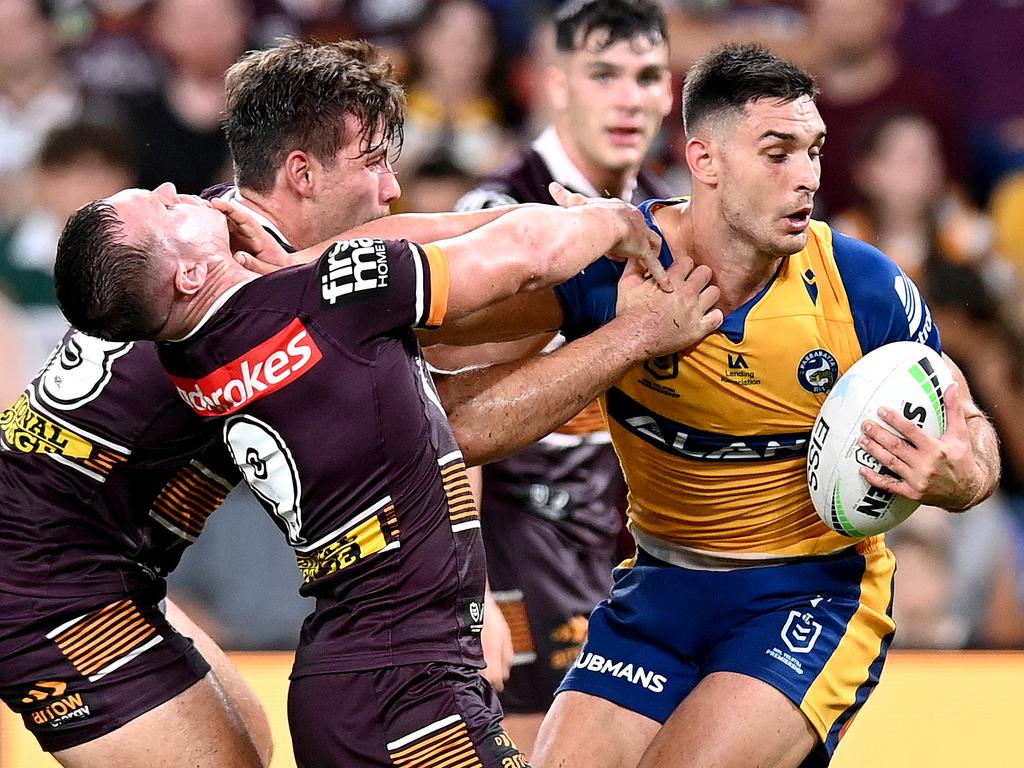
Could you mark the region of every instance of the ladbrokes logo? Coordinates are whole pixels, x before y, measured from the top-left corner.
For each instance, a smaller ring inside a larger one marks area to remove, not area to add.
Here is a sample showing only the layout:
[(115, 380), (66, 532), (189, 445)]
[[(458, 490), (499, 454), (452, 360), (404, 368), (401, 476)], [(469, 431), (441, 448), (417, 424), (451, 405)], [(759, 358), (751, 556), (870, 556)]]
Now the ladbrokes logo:
[(341, 299), (357, 292), (388, 287), (389, 267), (384, 240), (369, 238), (359, 238), (336, 243), (323, 255), (319, 269), (323, 302), (333, 306)]
[(198, 380), (172, 377), (182, 398), (199, 414), (205, 416), (228, 415), (282, 388), (306, 373), (322, 359), (322, 354), (300, 319), (296, 318), (287, 327), (247, 353)]

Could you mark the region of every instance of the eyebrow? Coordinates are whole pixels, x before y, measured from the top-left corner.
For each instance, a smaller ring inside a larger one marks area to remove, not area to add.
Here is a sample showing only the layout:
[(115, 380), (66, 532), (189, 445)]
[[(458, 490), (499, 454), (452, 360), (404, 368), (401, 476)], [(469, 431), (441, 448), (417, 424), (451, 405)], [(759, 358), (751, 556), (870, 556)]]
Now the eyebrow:
[[(798, 142), (798, 137), (794, 134), (772, 130), (767, 130), (758, 137), (758, 142), (771, 138), (786, 142), (794, 143)], [(823, 140), (827, 133), (823, 130), (818, 133), (813, 143)]]

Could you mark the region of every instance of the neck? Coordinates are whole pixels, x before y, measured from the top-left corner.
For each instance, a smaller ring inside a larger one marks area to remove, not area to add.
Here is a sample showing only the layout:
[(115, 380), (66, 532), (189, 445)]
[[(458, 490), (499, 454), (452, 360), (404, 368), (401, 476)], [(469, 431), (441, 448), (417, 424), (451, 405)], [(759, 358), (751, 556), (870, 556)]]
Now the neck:
[(716, 305), (725, 315), (738, 308), (755, 296), (770, 282), (785, 257), (773, 256), (757, 250), (753, 245), (739, 238), (716, 212), (701, 210), (711, 205), (711, 201), (701, 201), (696, 193), (688, 206), (665, 206), (656, 215), (659, 225), (674, 256), (689, 256), (696, 265), (703, 264), (711, 268), (714, 284), (720, 289), (720, 298)]
[(556, 123), (556, 132), (563, 148), (572, 163), (600, 195), (605, 196), (626, 199), (626, 190), (634, 181), (639, 171), (639, 167), (628, 167), (621, 170), (609, 169), (591, 161), (579, 148), (564, 125)]
[(315, 244), (321, 240), (312, 224), (307, 218), (300, 203), (286, 195), (275, 194), (273, 190), (268, 194), (259, 193), (247, 188), (239, 187), (239, 191), (246, 205), (266, 217), (281, 233), (290, 245), (298, 249), (302, 249)]
[(160, 336), (163, 340), (177, 340), (183, 338), (196, 329), (227, 292), (234, 287), (253, 278), (252, 274), (247, 272), (231, 259), (221, 265), (213, 265), (203, 285), (180, 310), (171, 319)]

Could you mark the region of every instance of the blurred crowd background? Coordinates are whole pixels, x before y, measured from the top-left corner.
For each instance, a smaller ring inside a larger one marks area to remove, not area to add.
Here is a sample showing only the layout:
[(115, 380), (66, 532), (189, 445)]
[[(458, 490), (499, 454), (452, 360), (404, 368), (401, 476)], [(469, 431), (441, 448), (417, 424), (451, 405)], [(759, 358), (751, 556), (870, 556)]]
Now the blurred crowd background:
[[(945, 349), (963, 368), (976, 398), (993, 418), (1003, 443), (1004, 467), (1001, 494), (965, 516), (924, 508), (888, 537), (899, 558), (896, 645), (917, 648), (1024, 648), (1024, 271), (1024, 0), (666, 0), (676, 95), (687, 67), (711, 45), (730, 40), (758, 40), (815, 72), (823, 92), (819, 107), (829, 129), (816, 217), (884, 249), (919, 283), (942, 330)], [(81, 204), (124, 188), (173, 181), (181, 192), (194, 193), (232, 176), (221, 125), (224, 71), (241, 53), (287, 35), (323, 40), (362, 36), (387, 48), (407, 85), (408, 113), (404, 146), (396, 165), (403, 192), (395, 211), (447, 211), (481, 176), (497, 169), (547, 124), (544, 72), (555, 51), (548, 18), (556, 0), (0, 0), (0, 401), (12, 402), (62, 334), (64, 322), (55, 304), (51, 275), (55, 244), (65, 218)], [(296, 594), (299, 574), (276, 529), (246, 494), (238, 491), (216, 515), (171, 580), (177, 599), (200, 612), (213, 635), (231, 649), (294, 648), (299, 621), (310, 608)], [(672, 111), (652, 152), (649, 164), (681, 195), (689, 189), (678, 110)]]

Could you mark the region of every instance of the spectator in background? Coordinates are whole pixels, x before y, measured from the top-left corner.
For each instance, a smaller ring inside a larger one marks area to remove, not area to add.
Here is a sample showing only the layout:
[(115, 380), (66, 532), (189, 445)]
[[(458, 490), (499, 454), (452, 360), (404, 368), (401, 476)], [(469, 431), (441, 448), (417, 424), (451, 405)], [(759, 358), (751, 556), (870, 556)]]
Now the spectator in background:
[(514, 136), (509, 129), (514, 124), (515, 108), (507, 101), (506, 67), (496, 43), (494, 22), (486, 6), (476, 0), (441, 0), (430, 5), (411, 41), (413, 54), (407, 92), (408, 105), (401, 168), (415, 167), (439, 151), (443, 151), (467, 173), (478, 176), (495, 170), (508, 160), (514, 149)]
[(19, 386), (41, 364), (65, 331), (67, 324), (56, 305), (52, 271), (57, 240), (68, 216), (85, 203), (134, 185), (137, 171), (137, 155), (129, 134), (119, 126), (80, 121), (51, 130), (44, 138), (36, 160), (29, 172), (29, 184), (18, 189), (31, 201), (29, 208), (6, 236), (0, 236), (0, 288), (17, 308), (18, 327), (22, 337), (24, 369), (18, 371)]
[(977, 201), (984, 204), (1000, 181), (1009, 173), (1024, 169), (1024, 91), (1021, 87), (1022, 63), (1021, 42), (1024, 38), (1024, 4), (1019, 0), (906, 0), (907, 19), (897, 39), (900, 53), (907, 61), (946, 83), (954, 94), (954, 101), (965, 122), (971, 150), (971, 188)]
[(938, 81), (908, 66), (895, 46), (895, 35), (902, 21), (903, 0), (808, 0), (808, 35), (806, 53), (820, 84), (822, 95), (818, 103), (820, 114), (828, 126), (820, 201), (826, 215), (830, 216), (851, 206), (856, 200), (851, 176), (857, 141), (865, 126), (888, 114), (910, 110), (923, 115), (936, 126), (950, 177), (958, 183), (963, 177), (961, 132), (953, 94)]
[(887, 116), (863, 126), (851, 170), (860, 205), (833, 217), (836, 229), (872, 243), (890, 255), (921, 288), (937, 323), (943, 330), (943, 347), (960, 365), (977, 401), (994, 422), (1002, 444), (1002, 491), (968, 516), (950, 516), (921, 509), (887, 538), (900, 559), (895, 602), (896, 613), (911, 630), (898, 636), (903, 647), (959, 647), (997, 643), (989, 626), (990, 593), (994, 584), (1015, 582), (1016, 571), (1008, 544), (1013, 539), (1010, 511), (1024, 488), (1024, 433), (1019, 428), (1019, 414), (1024, 406), (1024, 383), (1019, 374), (1012, 328), (1002, 321), (1001, 297), (996, 291), (1005, 272), (992, 250), (992, 229), (986, 217), (969, 203), (946, 175), (937, 130), (923, 115), (907, 112)]
[(402, 184), (403, 194), (398, 202), (399, 212), (418, 212), (425, 213), (454, 211), (460, 198), (472, 188), (475, 182), (475, 178), (462, 169), (448, 157), (441, 156), (427, 161), (403, 174)]
[(68, 67), (80, 83), (92, 102), (129, 98), (153, 92), (158, 88), (163, 72), (160, 57), (147, 40), (146, 29), (152, 8), (152, 0), (72, 0), (61, 4), (59, 15), (60, 24), (71, 31), (65, 54)]
[[(966, 199), (949, 175), (937, 126), (925, 114), (909, 111), (896, 111), (863, 123), (853, 144), (848, 173), (852, 182), (850, 196), (856, 205), (835, 212), (831, 219), (838, 229), (875, 245), (891, 256), (927, 292), (926, 265), (936, 260), (975, 265), (982, 273), (989, 271), (995, 280), (1003, 277), (1004, 271), (992, 254), (992, 227), (988, 219)], [(826, 143), (830, 146), (832, 137), (831, 129)]]
[(757, 42), (795, 59), (799, 59), (799, 44), (806, 31), (805, 7), (808, 0), (670, 0), (668, 13), (670, 34), (672, 41), (672, 66), (678, 71), (685, 71), (702, 55), (716, 46), (733, 41), (746, 41)]
[(48, 6), (43, 0), (0, 0), (0, 28), (4, 38), (0, 50), (0, 230), (22, 215), (31, 196), (27, 194), (25, 176), (47, 131), (75, 117), (82, 109), (82, 100), (76, 84), (67, 77), (61, 66), (57, 34), (50, 20)]
[(136, 97), (126, 101), (125, 106), (142, 148), (138, 182), (141, 187), (152, 188), (170, 180), (180, 192), (196, 194), (231, 174), (227, 148), (220, 123), (224, 107), (223, 75), (246, 48), (251, 9), (245, 0), (154, 0), (149, 30), (153, 42), (167, 59), (167, 73), (159, 90), (145, 97)]

